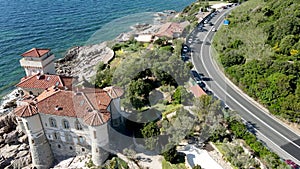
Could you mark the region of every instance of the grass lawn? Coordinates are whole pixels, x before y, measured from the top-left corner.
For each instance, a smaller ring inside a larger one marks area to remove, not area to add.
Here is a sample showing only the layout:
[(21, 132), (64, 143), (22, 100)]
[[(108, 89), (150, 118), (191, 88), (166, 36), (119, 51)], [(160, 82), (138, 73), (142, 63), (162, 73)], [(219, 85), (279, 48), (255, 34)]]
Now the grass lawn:
[(187, 169), (185, 165), (185, 163), (172, 164), (164, 159), (162, 161), (162, 169)]

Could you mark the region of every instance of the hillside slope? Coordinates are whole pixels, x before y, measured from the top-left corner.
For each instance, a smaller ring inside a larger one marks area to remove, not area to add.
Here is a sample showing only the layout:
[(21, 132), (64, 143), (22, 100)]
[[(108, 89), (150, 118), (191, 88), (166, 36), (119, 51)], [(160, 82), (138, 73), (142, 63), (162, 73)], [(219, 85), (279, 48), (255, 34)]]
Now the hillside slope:
[(243, 4), (226, 17), (231, 23), (227, 26), (223, 26), (217, 33), (214, 39), (213, 45), (219, 55), (219, 60), (225, 69), (225, 72), (229, 78), (247, 93), (266, 106), (270, 112), (291, 122), (300, 124), (300, 30), (300, 0), (251, 0)]

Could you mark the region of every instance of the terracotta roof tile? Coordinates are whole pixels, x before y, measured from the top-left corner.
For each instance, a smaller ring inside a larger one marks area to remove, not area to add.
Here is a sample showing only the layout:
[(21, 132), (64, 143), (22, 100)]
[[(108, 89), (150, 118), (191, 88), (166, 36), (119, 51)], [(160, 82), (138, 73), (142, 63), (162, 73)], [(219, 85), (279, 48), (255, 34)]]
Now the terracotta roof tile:
[(24, 105), (20, 107), (18, 107), (14, 110), (14, 114), (19, 117), (27, 117), (34, 116), (32, 115), (38, 114), (38, 110), (36, 106), (32, 104), (27, 103), (29, 104), (25, 105)]
[(51, 75), (47, 74), (39, 75), (41, 74), (37, 74), (24, 78), (22, 78), (20, 82), (16, 85), (18, 87), (25, 88), (44, 89), (49, 88), (53, 86), (63, 87), (66, 86), (71, 88), (72, 84), (72, 78), (70, 77), (61, 77), (58, 75)]
[(93, 111), (88, 114), (84, 117), (84, 122), (89, 125), (92, 126), (96, 126), (101, 125), (107, 122), (110, 118), (110, 112), (106, 110), (98, 110), (100, 111), (94, 110), (96, 111)]
[(96, 125), (100, 125), (107, 122), (110, 118), (110, 113), (107, 109), (111, 101), (111, 99), (108, 95), (106, 91), (99, 89), (83, 89), (76, 91), (63, 90), (56, 88), (52, 87), (45, 91), (40, 95), (36, 98), (37, 102), (37, 107), (39, 108), (39, 112), (42, 113), (60, 116), (65, 116), (81, 118), (85, 120), (87, 124)]
[[(49, 92), (49, 96), (42, 99), (43, 100), (38, 100), (37, 105), (38, 108), (40, 113), (49, 114), (60, 116), (66, 116), (73, 117), (77, 117), (75, 110), (75, 108), (72, 100), (74, 95), (72, 92), (73, 91), (66, 91), (57, 89), (57, 91), (47, 91)], [(44, 94), (42, 95), (47, 95), (46, 91), (42, 93)]]
[(112, 99), (118, 98), (122, 96), (124, 94), (124, 90), (120, 87), (114, 86), (109, 86), (111, 87), (107, 87), (102, 90), (108, 91), (107, 92)]
[(38, 58), (42, 56), (50, 51), (50, 49), (42, 49), (32, 48), (32, 49), (22, 54), (21, 56), (26, 57), (38, 57)]
[(107, 108), (111, 101), (112, 100), (105, 90), (101, 89), (89, 88), (85, 89), (82, 89), (79, 91), (83, 92), (88, 99), (92, 105), (94, 109), (107, 109)]
[(172, 38), (175, 32), (176, 33), (181, 33), (183, 30), (182, 26), (179, 23), (169, 22), (167, 23), (166, 23), (163, 25), (161, 27), (157, 33), (156, 32), (156, 36), (163, 36), (170, 37)]
[(198, 84), (195, 85), (190, 88), (190, 89), (192, 93), (193, 93), (195, 97), (199, 97), (203, 95), (207, 95), (206, 94)]

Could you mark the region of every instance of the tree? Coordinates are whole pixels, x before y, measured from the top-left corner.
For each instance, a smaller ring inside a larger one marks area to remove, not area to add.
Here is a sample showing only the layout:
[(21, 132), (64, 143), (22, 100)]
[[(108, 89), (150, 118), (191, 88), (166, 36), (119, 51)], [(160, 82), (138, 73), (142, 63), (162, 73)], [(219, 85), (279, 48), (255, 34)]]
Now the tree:
[(172, 97), (173, 101), (174, 99), (173, 103), (176, 104), (181, 104), (185, 103), (185, 104), (189, 102), (191, 99), (191, 94), (187, 92), (185, 88), (183, 87), (185, 86), (178, 86), (175, 91)]
[(156, 147), (158, 139), (158, 137), (157, 137), (160, 133), (160, 131), (156, 123), (155, 122), (151, 122), (147, 124), (146, 124), (143, 129), (141, 129), (142, 134), (145, 139), (146, 147), (151, 150), (152, 150)]
[(171, 162), (171, 163), (175, 162), (176, 157), (177, 153), (176, 146), (174, 146), (172, 147), (166, 151), (161, 154), (164, 156), (165, 160)]
[(203, 168), (199, 165), (195, 165), (192, 169), (201, 169)]
[(106, 65), (102, 62), (100, 62), (98, 68), (95, 78), (94, 82), (95, 86), (100, 87), (98, 88), (103, 88), (111, 85), (112, 81), (112, 79), (113, 73), (115, 69), (111, 69)]
[(245, 57), (239, 54), (238, 53), (237, 51), (231, 50), (227, 52), (224, 53), (226, 54), (220, 55), (222, 65), (225, 67), (230, 67), (234, 65), (239, 65), (244, 64), (246, 60)]
[(141, 131), (144, 138), (147, 138), (157, 136), (160, 134), (160, 131), (156, 123), (155, 122), (151, 122), (149, 123), (143, 126), (145, 127), (141, 130)]

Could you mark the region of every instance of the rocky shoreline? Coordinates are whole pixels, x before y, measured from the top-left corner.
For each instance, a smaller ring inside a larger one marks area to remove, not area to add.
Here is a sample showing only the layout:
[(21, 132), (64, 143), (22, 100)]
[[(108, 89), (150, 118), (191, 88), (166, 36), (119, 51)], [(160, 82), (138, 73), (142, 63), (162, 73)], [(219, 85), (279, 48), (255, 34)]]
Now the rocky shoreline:
[(27, 137), (17, 125), (17, 123), (16, 118), (12, 112), (11, 113), (4, 115), (0, 117), (0, 168), (6, 169), (17, 168), (22, 168), (30, 165), (31, 163), (31, 157), (29, 149), (28, 139)]
[[(18, 89), (16, 89), (4, 97), (1, 103), (0, 110), (0, 168), (8, 169), (17, 168), (31, 168), (31, 157), (29, 147), (28, 138), (17, 125), (17, 121), (15, 116), (12, 111), (14, 106), (7, 106), (14, 102), (17, 99)], [(99, 44), (73, 47), (69, 49), (63, 58), (59, 59), (55, 62), (56, 72), (57, 74), (61, 75), (78, 77), (78, 81), (81, 82), (85, 80), (90, 81), (97, 71), (96, 67), (101, 61), (107, 64), (114, 58), (114, 51), (107, 46), (107, 41)], [(112, 41), (117, 42), (129, 40), (129, 38), (136, 34), (141, 34), (154, 33), (158, 31), (160, 25), (164, 23), (168, 19), (166, 18), (174, 17), (176, 12), (169, 10), (171, 11), (158, 12), (155, 21), (159, 22), (153, 25), (147, 24), (137, 24), (132, 27), (132, 31), (121, 34)]]
[[(57, 60), (55, 64), (56, 66), (56, 73), (60, 75), (71, 76), (78, 77), (78, 83), (79, 83), (85, 80), (90, 81), (94, 75), (95, 76), (97, 71), (96, 67), (101, 61), (106, 64), (114, 58), (114, 51), (107, 46), (107, 42), (103, 42), (103, 43), (91, 45), (83, 46), (79, 46), (73, 47), (69, 49), (63, 58)], [(157, 32), (162, 24), (163, 24), (169, 19), (175, 17), (177, 11), (168, 10), (163, 12), (159, 12), (154, 15), (157, 18), (154, 18), (155, 24), (138, 23), (135, 25), (131, 26), (132, 31), (126, 33), (122, 33), (111, 42), (121, 42), (129, 40), (133, 36), (139, 34), (153, 34)]]
[(75, 47), (71, 48), (66, 54), (64, 58), (60, 59), (57, 60), (55, 64), (56, 68), (56, 73), (60, 75), (71, 76), (78, 77), (78, 81), (82, 81), (85, 80), (90, 81), (93, 76), (95, 75), (97, 70), (96, 67), (97, 64), (102, 61), (106, 64), (113, 59), (114, 55), (114, 51), (107, 47), (106, 42), (104, 42), (100, 44), (91, 45), (87, 46)]

